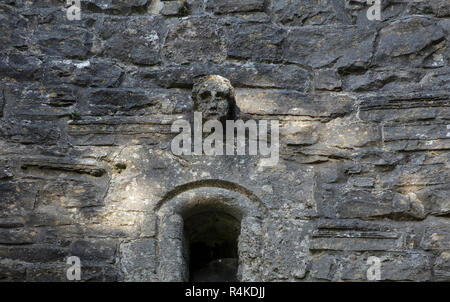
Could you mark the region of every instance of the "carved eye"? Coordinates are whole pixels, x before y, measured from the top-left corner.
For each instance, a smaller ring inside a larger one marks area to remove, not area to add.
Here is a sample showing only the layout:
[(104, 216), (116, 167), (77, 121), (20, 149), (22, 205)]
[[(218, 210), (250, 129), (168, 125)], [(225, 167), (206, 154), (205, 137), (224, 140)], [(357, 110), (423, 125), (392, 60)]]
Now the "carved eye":
[(200, 98), (203, 100), (207, 99), (211, 97), (211, 92), (209, 91), (205, 91), (200, 94)]
[(219, 98), (227, 98), (228, 95), (224, 92), (220, 91), (218, 92), (217, 92), (216, 96)]

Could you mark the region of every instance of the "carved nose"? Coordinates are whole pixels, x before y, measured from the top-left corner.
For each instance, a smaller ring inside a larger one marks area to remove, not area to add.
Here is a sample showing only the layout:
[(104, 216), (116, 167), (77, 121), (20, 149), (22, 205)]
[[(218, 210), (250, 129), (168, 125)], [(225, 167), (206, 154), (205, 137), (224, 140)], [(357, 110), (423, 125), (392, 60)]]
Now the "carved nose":
[(212, 104), (215, 104), (216, 96), (216, 92), (214, 91), (212, 91), (210, 101)]

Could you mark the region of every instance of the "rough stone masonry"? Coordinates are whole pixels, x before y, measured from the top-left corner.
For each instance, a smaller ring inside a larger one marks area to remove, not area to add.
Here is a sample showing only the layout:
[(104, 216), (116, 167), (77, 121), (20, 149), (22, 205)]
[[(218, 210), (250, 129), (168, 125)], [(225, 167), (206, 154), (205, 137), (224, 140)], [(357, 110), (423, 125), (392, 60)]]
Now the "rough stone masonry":
[[(368, 257), (378, 257), (381, 262), (381, 280), (406, 281), (450, 281), (450, 75), (449, 56), (450, 6), (448, 0), (382, 0), (381, 21), (367, 20), (367, 6), (364, 0), (209, 0), (167, 1), (151, 0), (82, 0), (80, 20), (68, 20), (66, 0), (0, 0), (0, 281), (67, 281), (67, 257), (76, 256), (81, 260), (81, 279), (87, 281), (181, 281), (201, 279), (219, 269), (240, 281), (367, 281)], [(171, 123), (177, 119), (190, 119), (194, 111), (193, 90), (199, 79), (216, 74), (230, 81), (236, 108), (234, 115), (242, 119), (278, 119), (280, 124), (280, 160), (275, 167), (261, 167), (259, 156), (175, 156), (171, 151)], [(201, 261), (212, 254), (217, 256), (208, 264)], [(204, 251), (212, 253), (198, 257)]]

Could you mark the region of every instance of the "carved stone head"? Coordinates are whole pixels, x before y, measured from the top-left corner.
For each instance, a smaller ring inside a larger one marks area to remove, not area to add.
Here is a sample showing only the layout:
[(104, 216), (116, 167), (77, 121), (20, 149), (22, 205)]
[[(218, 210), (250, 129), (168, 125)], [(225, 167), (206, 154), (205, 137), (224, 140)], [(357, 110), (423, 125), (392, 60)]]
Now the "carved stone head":
[(194, 102), (194, 111), (202, 112), (204, 120), (216, 119), (223, 122), (228, 119), (232, 119), (234, 115), (235, 105), (235, 94), (234, 89), (229, 80), (221, 76), (215, 75), (210, 75), (202, 78), (196, 82), (193, 88), (192, 95)]

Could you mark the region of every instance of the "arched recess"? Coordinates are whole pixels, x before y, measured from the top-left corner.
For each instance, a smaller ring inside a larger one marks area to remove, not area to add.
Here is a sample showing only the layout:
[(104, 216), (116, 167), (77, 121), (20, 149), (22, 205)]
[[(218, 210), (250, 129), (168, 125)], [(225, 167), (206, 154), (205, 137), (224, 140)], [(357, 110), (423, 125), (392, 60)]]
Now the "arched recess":
[[(184, 186), (185, 190), (176, 189), (176, 194), (171, 193), (170, 198), (166, 198), (157, 206), (158, 224), (158, 244), (159, 262), (158, 273), (160, 281), (189, 281), (189, 248), (185, 222), (196, 220), (201, 217), (217, 213), (230, 216), (230, 221), (234, 220), (240, 222), (240, 230), (237, 242), (238, 270), (236, 278), (240, 281), (258, 281), (262, 246), (262, 220), (267, 210), (261, 201), (253, 195), (248, 196), (241, 186), (228, 182), (225, 184), (221, 182), (219, 187), (197, 187), (200, 183), (193, 183)], [(232, 191), (234, 184), (237, 189)]]

